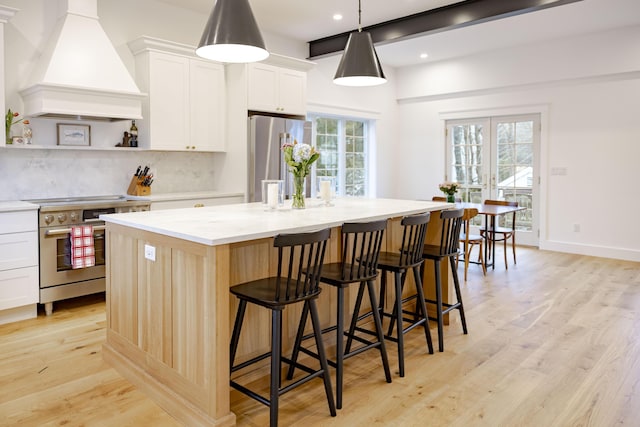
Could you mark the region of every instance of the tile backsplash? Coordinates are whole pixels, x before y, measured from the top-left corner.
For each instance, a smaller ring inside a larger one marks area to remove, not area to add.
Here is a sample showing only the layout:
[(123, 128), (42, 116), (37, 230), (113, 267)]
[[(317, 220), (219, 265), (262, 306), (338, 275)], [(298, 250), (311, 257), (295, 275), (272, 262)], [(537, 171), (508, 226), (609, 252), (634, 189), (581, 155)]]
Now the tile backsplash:
[(216, 153), (132, 151), (38, 149), (26, 148), (0, 148), (0, 200), (11, 200), (125, 194), (132, 176), (138, 165), (149, 165), (154, 177), (152, 188), (153, 193), (175, 193), (191, 191), (211, 191), (217, 189), (214, 167)]

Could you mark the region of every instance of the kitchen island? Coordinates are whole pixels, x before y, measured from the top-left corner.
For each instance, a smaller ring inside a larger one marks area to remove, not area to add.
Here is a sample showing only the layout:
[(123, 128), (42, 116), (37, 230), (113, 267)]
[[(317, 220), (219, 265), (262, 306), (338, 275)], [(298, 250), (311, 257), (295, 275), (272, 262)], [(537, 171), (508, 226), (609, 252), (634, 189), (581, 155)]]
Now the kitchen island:
[[(339, 227), (344, 222), (390, 219), (383, 250), (397, 250), (402, 237), (401, 216), (449, 208), (452, 204), (426, 201), (345, 198), (335, 200), (335, 206), (327, 207), (314, 200), (307, 200), (308, 208), (303, 210), (282, 209), (265, 212), (261, 203), (239, 204), (211, 207), (139, 212), (101, 216), (107, 224), (107, 305), (107, 335), (103, 355), (119, 372), (185, 425), (235, 426), (235, 416), (230, 409), (229, 360), (229, 337), (237, 302), (229, 295), (229, 286), (275, 273), (277, 257), (272, 238), (278, 234), (333, 228), (325, 262), (339, 261), (340, 245)], [(238, 359), (248, 358), (269, 348), (269, 313), (253, 307), (247, 311), (242, 340), (238, 348)], [(321, 322), (328, 325), (336, 306), (334, 292), (323, 292), (320, 297)], [(297, 312), (288, 309), (283, 316), (286, 333), (283, 338), (285, 349), (289, 347), (295, 333)], [(435, 241), (440, 224), (437, 215), (432, 215), (426, 240)], [(425, 275), (427, 288), (433, 277), (427, 268)], [(355, 295), (347, 297), (347, 307), (352, 306)], [(448, 288), (443, 292), (446, 300)]]

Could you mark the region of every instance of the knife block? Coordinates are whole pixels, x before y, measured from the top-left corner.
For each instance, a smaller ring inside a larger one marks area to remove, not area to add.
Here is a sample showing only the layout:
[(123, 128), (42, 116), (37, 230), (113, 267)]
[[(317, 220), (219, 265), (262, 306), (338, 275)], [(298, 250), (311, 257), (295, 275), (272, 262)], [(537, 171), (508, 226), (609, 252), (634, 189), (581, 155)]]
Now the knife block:
[(138, 196), (146, 196), (151, 194), (151, 186), (143, 186), (142, 183), (146, 177), (144, 176), (141, 177), (133, 176), (127, 191), (127, 195)]

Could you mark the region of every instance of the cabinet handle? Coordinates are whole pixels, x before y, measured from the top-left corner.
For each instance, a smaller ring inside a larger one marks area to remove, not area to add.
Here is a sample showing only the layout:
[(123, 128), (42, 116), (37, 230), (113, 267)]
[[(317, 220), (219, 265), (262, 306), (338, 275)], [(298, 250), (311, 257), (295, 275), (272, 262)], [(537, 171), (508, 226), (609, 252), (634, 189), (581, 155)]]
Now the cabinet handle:
[(196, 146), (188, 146), (184, 147), (188, 150), (191, 149), (195, 150), (196, 148)]
[(198, 204), (194, 204), (194, 208), (200, 208), (204, 207), (204, 204), (200, 203), (196, 203)]

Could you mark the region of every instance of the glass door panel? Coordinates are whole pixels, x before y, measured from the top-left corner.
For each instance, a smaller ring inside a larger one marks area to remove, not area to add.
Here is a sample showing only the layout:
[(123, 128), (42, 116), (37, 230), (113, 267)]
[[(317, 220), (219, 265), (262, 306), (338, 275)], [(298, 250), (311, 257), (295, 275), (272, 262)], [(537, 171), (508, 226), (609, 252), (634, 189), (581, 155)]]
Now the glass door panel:
[[(538, 225), (536, 212), (537, 202), (537, 185), (538, 167), (536, 154), (539, 146), (540, 120), (539, 115), (517, 116), (469, 119), (447, 121), (446, 126), (447, 143), (446, 156), (447, 169), (445, 179), (459, 183), (460, 189), (456, 196), (466, 202), (481, 203), (486, 199), (513, 200), (528, 209), (517, 213), (516, 226), (519, 231), (517, 239), (517, 243), (538, 246)], [(511, 214), (500, 218), (501, 226), (511, 226)], [(476, 219), (473, 224), (480, 225), (481, 219)]]

